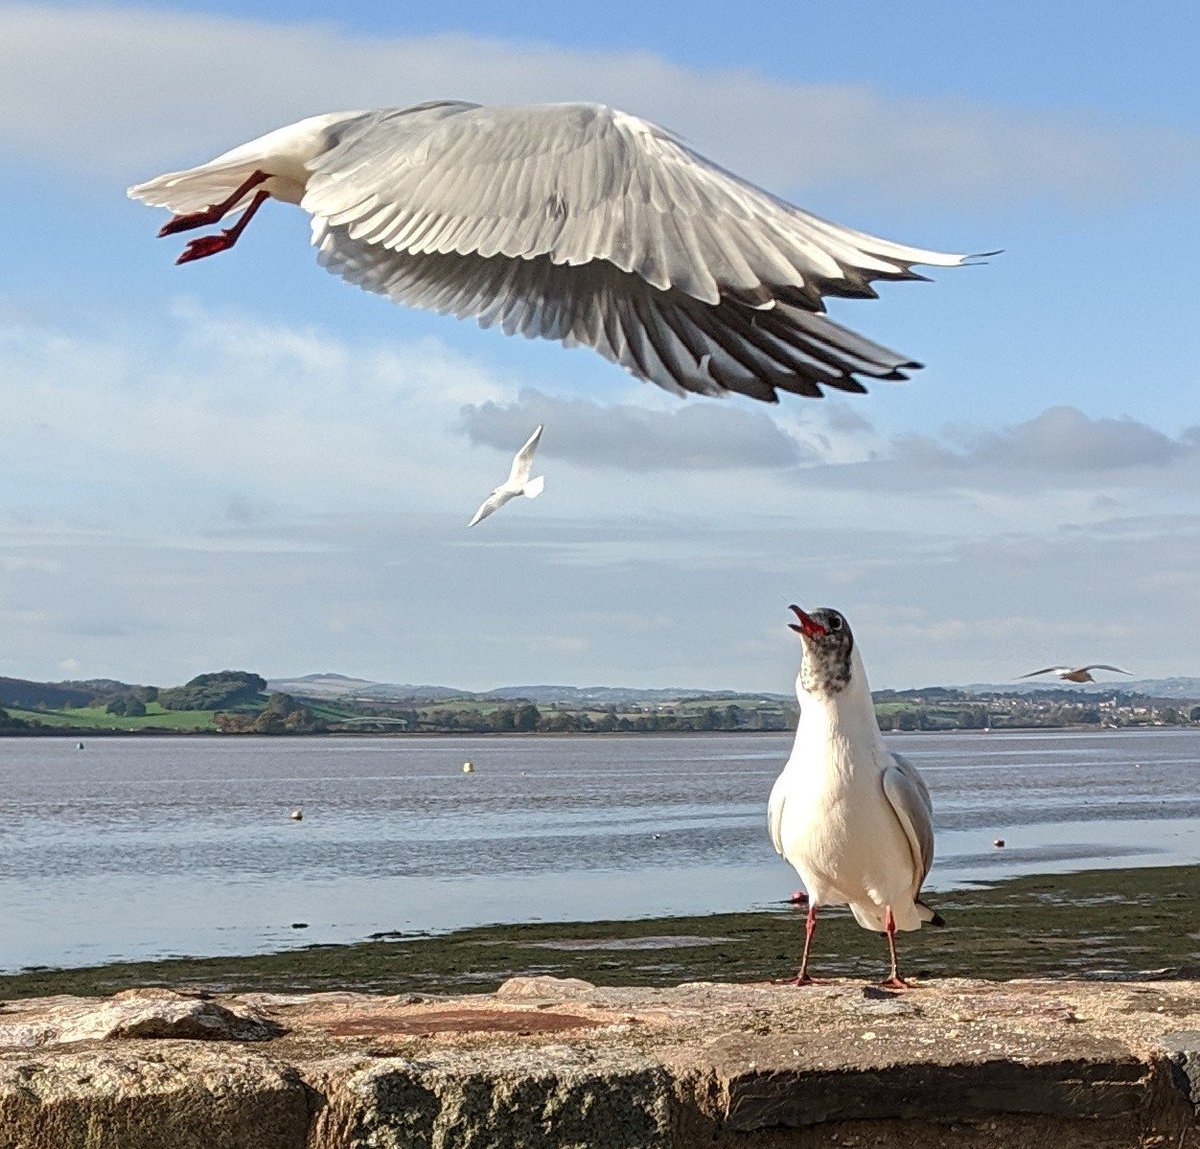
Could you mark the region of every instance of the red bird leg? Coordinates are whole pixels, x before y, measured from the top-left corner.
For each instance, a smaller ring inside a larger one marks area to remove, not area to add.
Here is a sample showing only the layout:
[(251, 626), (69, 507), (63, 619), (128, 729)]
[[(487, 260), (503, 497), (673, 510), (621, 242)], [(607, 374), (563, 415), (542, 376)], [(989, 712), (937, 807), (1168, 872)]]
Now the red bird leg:
[(163, 237), (219, 222), (250, 190), (269, 178), (269, 173), (257, 170), (224, 200), (201, 211), (175, 216), (160, 229), (158, 236)]
[(901, 989), (911, 988), (910, 984), (902, 979), (898, 973), (896, 945), (895, 940), (896, 928), (892, 909), (890, 905), (886, 907), (885, 920), (885, 928), (890, 954), (890, 976), (879, 984), (882, 988)]
[(258, 192), (235, 225), (214, 235), (199, 237), (191, 241), (176, 261), (177, 265), (207, 257), (229, 249), (234, 245), (242, 232), (261, 204), (269, 197), (269, 193), (264, 190)]
[(812, 939), (815, 933), (818, 907), (810, 900), (807, 908), (805, 941), (800, 969), (795, 978), (786, 980), (783, 984), (802, 985), (822, 984), (807, 973)]

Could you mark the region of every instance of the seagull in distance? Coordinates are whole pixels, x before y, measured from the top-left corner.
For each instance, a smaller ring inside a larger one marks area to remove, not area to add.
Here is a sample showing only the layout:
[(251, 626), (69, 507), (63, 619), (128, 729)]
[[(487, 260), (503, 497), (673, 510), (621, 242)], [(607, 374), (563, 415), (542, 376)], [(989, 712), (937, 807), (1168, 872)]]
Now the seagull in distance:
[(544, 427), (539, 425), (515, 456), (508, 477), (503, 484), (494, 489), (477, 511), (467, 527), (472, 527), (493, 513), (510, 500), (522, 495), (532, 499), (538, 497), (544, 489), (544, 476), (529, 479), (533, 457)]
[(1065, 681), (1081, 683), (1094, 682), (1094, 677), (1090, 672), (1097, 669), (1128, 675), (1131, 673), (1117, 667), (1105, 664), (1091, 664), (1086, 666), (1076, 667), (1059, 666), (1046, 668), (1018, 676), (1021, 679), (1032, 677), (1044, 674), (1053, 674)]
[(820, 907), (847, 903), (860, 927), (887, 934), (891, 973), (880, 985), (891, 988), (909, 988), (898, 972), (895, 933), (920, 929), (921, 923), (945, 924), (921, 898), (921, 888), (933, 861), (932, 805), (928, 790), (916, 766), (886, 748), (879, 730), (863, 663), (845, 616), (827, 607), (809, 612), (792, 605), (798, 622), (789, 624), (800, 636), (803, 652), (795, 689), (801, 710), (792, 752), (769, 797), (768, 826), (773, 846), (798, 872), (808, 892), (805, 944), (795, 985), (811, 984), (807, 965)]
[(875, 280), (922, 279), (913, 265), (959, 266), (974, 258), (890, 242), (813, 216), (708, 161), (664, 129), (602, 104), (574, 103), (504, 107), (440, 100), (407, 108), (316, 115), (271, 132), (193, 168), (162, 175), (128, 189), (131, 197), (173, 212), (160, 237), (208, 226), (241, 211), (232, 227), (191, 240), (177, 262), (192, 262), (232, 248), (263, 203), (273, 197), (308, 211), (319, 264), (349, 281), (403, 304), (476, 319), (484, 326), (591, 348), (636, 376), (674, 392), (719, 395), (732, 392), (775, 403), (779, 391), (820, 398), (825, 388), (865, 393), (861, 378), (899, 380), (921, 365), (825, 317), (824, 296), (873, 298)]

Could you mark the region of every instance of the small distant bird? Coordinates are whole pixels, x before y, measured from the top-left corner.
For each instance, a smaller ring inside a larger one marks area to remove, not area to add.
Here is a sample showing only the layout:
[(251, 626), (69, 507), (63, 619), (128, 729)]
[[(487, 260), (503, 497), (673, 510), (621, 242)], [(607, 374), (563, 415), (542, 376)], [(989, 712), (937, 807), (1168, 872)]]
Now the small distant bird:
[(1097, 669), (1128, 675), (1131, 673), (1117, 667), (1105, 664), (1092, 664), (1087, 666), (1077, 667), (1058, 666), (1046, 668), (1018, 676), (1021, 679), (1032, 677), (1044, 674), (1053, 674), (1063, 680), (1079, 683), (1094, 682), (1094, 678), (1090, 672)]
[(475, 773), (475, 768), (473, 762), (468, 760), (463, 762), (462, 769), (462, 773), (466, 774)]
[(895, 932), (918, 930), (923, 922), (942, 926), (943, 920), (920, 899), (921, 888), (933, 861), (932, 803), (926, 786), (915, 766), (886, 748), (878, 727), (864, 667), (845, 617), (828, 607), (807, 613), (793, 604), (798, 623), (789, 624), (801, 637), (804, 655), (795, 685), (801, 712), (792, 752), (770, 795), (767, 824), (775, 849), (796, 868), (809, 894), (803, 959), (794, 984), (809, 985), (808, 962), (820, 907), (846, 903), (862, 928), (887, 933), (891, 974), (880, 984), (889, 988), (908, 988), (898, 971)]
[(538, 497), (544, 489), (544, 476), (539, 476), (531, 480), (529, 476), (532, 466), (533, 456), (541, 437), (543, 426), (539, 425), (515, 456), (507, 480), (493, 491), (479, 508), (467, 527), (472, 527), (493, 513), (510, 500), (522, 495), (532, 499)]
[(232, 248), (256, 212), (270, 198), (298, 205), (311, 215), (312, 239), (322, 267), (400, 304), (476, 318), (484, 326), (591, 348), (606, 358), (678, 395), (739, 393), (773, 403), (781, 391), (820, 398), (825, 387), (859, 394), (867, 390), (859, 378), (897, 380), (922, 365), (825, 318), (824, 296), (875, 298), (874, 281), (922, 279), (913, 265), (959, 266), (973, 258), (895, 243), (812, 216), (717, 166), (656, 125), (602, 104), (581, 103), (496, 107), (437, 100), (411, 107), (318, 115), (275, 130), (189, 170), (168, 173), (128, 189), (131, 197), (175, 213), (158, 234), (166, 236), (215, 224), (241, 210), (232, 227), (191, 240), (177, 262), (192, 262)]
[(304, 817), (303, 811), (300, 809), (293, 809), (289, 816), (292, 821), (301, 821)]

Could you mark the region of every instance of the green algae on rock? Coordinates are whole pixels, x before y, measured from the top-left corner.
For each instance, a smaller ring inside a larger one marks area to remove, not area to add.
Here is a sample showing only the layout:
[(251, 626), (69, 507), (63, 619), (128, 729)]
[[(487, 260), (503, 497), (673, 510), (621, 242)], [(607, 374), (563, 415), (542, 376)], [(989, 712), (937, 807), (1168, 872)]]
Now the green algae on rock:
[[(347, 945), (325, 945), (233, 958), (178, 958), (61, 970), (31, 970), (0, 977), (0, 1000), (63, 993), (105, 995), (133, 986), (202, 987), (224, 992), (346, 990), (386, 993), (455, 993), (488, 991), (515, 974), (581, 978), (599, 985), (673, 985), (690, 981), (752, 982), (793, 975), (803, 938), (803, 913), (781, 910), (623, 921), (495, 925), (430, 936), (399, 936)], [(996, 885), (930, 894), (948, 926), (906, 937), (911, 971), (918, 977), (1122, 977), (1200, 967), (1200, 866), (1086, 871), (1073, 874), (1015, 878)], [(860, 929), (847, 914), (828, 911), (813, 962), (814, 973), (877, 980), (886, 972), (886, 948), (881, 939)]]

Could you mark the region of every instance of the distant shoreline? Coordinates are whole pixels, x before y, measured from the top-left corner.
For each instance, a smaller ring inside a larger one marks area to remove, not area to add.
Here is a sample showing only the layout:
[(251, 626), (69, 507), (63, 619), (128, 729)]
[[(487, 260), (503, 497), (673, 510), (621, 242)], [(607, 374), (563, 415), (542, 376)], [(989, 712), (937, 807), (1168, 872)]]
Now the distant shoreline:
[[(492, 740), (500, 738), (556, 738), (579, 739), (624, 737), (632, 738), (777, 737), (794, 733), (790, 728), (771, 730), (732, 729), (638, 731), (634, 730), (554, 731), (463, 731), (454, 730), (386, 731), (316, 731), (269, 733), (251, 732), (229, 733), (214, 729), (178, 729), (145, 727), (137, 729), (46, 727), (0, 730), (0, 739), (59, 738), (67, 740), (158, 737), (190, 739), (213, 738), (233, 740), (324, 739), (379, 739), (442, 738)], [(900, 730), (896, 729), (880, 731), (885, 736), (1002, 735), (1006, 733), (1123, 733), (1197, 729), (1195, 721), (1171, 724), (1145, 724), (1118, 726), (1089, 724), (1053, 725), (1008, 725), (989, 728), (955, 728)]]

